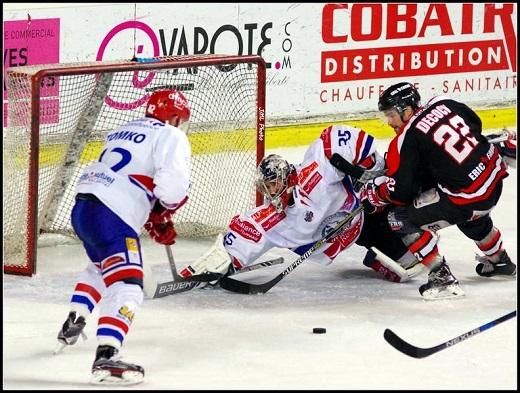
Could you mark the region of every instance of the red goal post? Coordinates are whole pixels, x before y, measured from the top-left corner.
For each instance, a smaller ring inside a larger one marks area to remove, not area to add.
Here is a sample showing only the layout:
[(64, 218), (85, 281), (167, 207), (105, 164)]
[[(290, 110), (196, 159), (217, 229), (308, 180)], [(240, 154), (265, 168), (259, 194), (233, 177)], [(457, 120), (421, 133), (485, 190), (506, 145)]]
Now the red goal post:
[(36, 273), (37, 245), (42, 237), (74, 236), (70, 223), (70, 214), (74, 201), (74, 186), (83, 167), (98, 159), (106, 134), (125, 122), (144, 116), (144, 108), (150, 93), (158, 89), (174, 87), (186, 95), (192, 109), (189, 137), (192, 148), (192, 164), (190, 199), (174, 217), (179, 236), (195, 237), (210, 236), (222, 231), (234, 215), (262, 203), (262, 198), (254, 189), (255, 169), (265, 153), (265, 95), (266, 69), (264, 60), (260, 56), (194, 55), (161, 57), (133, 61), (129, 60), (25, 66), (8, 69), (6, 73), (8, 115), (6, 128), (4, 123), (4, 169), (3, 173), (4, 195), (3, 213), (4, 273), (30, 275)]

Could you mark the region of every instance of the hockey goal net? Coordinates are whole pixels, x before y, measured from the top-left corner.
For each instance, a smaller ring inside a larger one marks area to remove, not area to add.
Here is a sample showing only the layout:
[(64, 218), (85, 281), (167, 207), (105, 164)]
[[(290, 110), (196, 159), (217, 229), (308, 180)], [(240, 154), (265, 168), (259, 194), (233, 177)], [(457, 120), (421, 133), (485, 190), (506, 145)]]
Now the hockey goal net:
[(47, 236), (74, 236), (69, 217), (74, 203), (74, 187), (83, 168), (99, 158), (106, 134), (123, 123), (143, 116), (149, 94), (155, 90), (172, 87), (184, 92), (192, 109), (189, 135), (192, 151), (190, 200), (174, 217), (176, 228), (180, 236), (194, 237), (211, 236), (223, 230), (234, 215), (261, 203), (254, 187), (254, 170), (264, 154), (265, 102), (265, 63), (260, 56), (195, 55), (147, 59), (143, 61), (112, 61), (17, 67), (6, 71), (8, 116), (3, 138), (4, 159), (3, 172), (4, 200), (3, 208), (4, 272), (27, 275), (35, 273), (38, 241)]

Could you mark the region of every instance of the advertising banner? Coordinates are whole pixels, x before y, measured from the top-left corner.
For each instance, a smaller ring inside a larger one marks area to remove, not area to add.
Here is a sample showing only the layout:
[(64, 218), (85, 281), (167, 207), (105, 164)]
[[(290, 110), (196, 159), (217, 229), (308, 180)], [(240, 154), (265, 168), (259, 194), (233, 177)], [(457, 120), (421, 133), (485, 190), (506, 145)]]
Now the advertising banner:
[[(33, 61), (51, 60), (64, 62), (123, 59), (171, 55), (214, 53), (229, 54), (261, 54), (267, 63), (267, 122), (284, 123), (316, 119), (359, 118), (376, 111), (378, 95), (388, 86), (401, 81), (410, 81), (417, 86), (424, 99), (440, 94), (447, 95), (478, 108), (500, 105), (516, 106), (517, 32), (517, 3), (321, 3), (209, 4), (191, 3), (153, 4), (135, 3), (41, 9), (30, 10), (33, 26), (36, 20), (55, 21), (53, 27), (47, 27), (55, 36), (30, 36), (43, 49), (45, 39), (53, 42)], [(4, 14), (4, 49), (4, 58), (14, 59), (5, 62), (5, 66), (21, 65), (41, 52), (24, 52), (26, 36), (10, 37), (11, 32), (25, 28), (21, 19), (28, 17), (25, 11), (9, 11)]]

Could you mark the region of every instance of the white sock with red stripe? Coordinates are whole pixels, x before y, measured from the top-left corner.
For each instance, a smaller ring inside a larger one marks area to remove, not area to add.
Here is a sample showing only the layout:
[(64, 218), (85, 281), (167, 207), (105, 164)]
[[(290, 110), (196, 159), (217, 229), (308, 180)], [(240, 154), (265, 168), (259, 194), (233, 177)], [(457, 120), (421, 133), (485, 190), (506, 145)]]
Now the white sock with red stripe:
[(495, 263), (500, 260), (500, 255), (503, 250), (503, 244), (501, 234), (499, 230), (495, 227), (493, 227), (490, 233), (483, 239), (479, 241), (475, 241), (477, 246), (491, 262)]
[(430, 271), (433, 270), (442, 263), (443, 259), (438, 250), (437, 245), (439, 238), (438, 234), (428, 231), (421, 232), (408, 235), (403, 238), (404, 243), (408, 246), (409, 250), (420, 260), (422, 264), (428, 267)]
[(138, 285), (121, 282), (116, 282), (108, 287), (100, 310), (98, 323), (97, 336), (99, 345), (109, 345), (120, 348), (128, 332), (136, 312), (142, 303), (143, 299), (143, 291)]
[(106, 287), (102, 278), (101, 271), (95, 264), (90, 263), (84, 271), (80, 275), (71, 298), (71, 305), (70, 310), (76, 312), (86, 318), (90, 315), (95, 307), (102, 298), (106, 290)]

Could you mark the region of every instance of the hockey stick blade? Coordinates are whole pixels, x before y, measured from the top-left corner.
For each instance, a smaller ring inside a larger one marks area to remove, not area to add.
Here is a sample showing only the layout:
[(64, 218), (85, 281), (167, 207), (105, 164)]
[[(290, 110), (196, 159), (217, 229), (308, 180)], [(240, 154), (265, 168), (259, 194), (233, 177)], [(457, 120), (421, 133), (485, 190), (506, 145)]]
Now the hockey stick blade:
[(265, 293), (271, 289), (275, 285), (304, 261), (325, 243), (340, 233), (347, 224), (358, 214), (363, 210), (363, 205), (360, 205), (341, 220), (332, 231), (330, 231), (327, 235), (317, 242), (303, 254), (293, 262), (284, 270), (271, 280), (265, 283), (259, 284), (254, 284), (236, 280), (226, 276), (219, 280), (219, 284), (221, 288), (234, 292), (244, 294), (254, 294)]
[[(199, 287), (200, 283), (218, 280), (222, 278), (223, 274), (211, 273), (207, 273), (203, 274), (197, 275), (184, 279), (184, 278), (177, 280), (162, 283), (157, 285), (153, 298), (158, 298), (180, 293)], [(249, 271), (257, 270), (257, 269), (283, 263), (285, 258), (279, 257), (274, 259), (261, 262), (245, 267), (233, 274), (238, 274)]]
[(454, 338), (436, 346), (428, 348), (423, 348), (417, 347), (408, 343), (395, 334), (391, 329), (385, 329), (384, 334), (385, 340), (392, 346), (399, 351), (413, 358), (424, 358), (449, 347), (459, 343), (503, 322), (516, 316), (516, 310), (485, 324), (477, 328), (460, 335)]
[(167, 282), (157, 285), (156, 291), (153, 297), (154, 299), (162, 297), (187, 291), (197, 287), (201, 284), (201, 281), (170, 281), (172, 282)]

